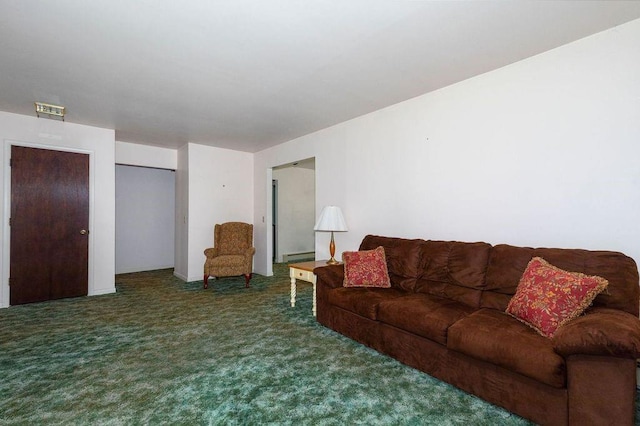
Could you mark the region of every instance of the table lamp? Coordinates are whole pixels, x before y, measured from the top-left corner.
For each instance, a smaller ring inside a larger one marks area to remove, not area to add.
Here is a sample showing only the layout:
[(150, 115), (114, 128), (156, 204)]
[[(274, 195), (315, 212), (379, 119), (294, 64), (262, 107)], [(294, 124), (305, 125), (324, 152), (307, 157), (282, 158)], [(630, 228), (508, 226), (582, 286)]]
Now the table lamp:
[(330, 265), (340, 263), (334, 258), (335, 252), (334, 232), (343, 232), (348, 230), (348, 229), (340, 208), (336, 206), (325, 206), (322, 210), (319, 218), (314, 228), (315, 231), (331, 232), (331, 239), (329, 248), (331, 258), (326, 263)]

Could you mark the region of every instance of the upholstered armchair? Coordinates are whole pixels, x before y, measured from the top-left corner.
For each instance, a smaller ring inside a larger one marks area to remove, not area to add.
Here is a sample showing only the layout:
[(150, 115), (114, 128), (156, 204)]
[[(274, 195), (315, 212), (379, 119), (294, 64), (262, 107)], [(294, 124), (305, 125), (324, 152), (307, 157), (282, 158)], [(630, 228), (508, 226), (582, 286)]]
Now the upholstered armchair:
[(253, 256), (255, 252), (253, 245), (253, 225), (240, 222), (229, 222), (221, 224), (216, 224), (214, 230), (214, 247), (205, 249), (206, 261), (204, 267), (204, 288), (208, 289), (208, 281), (209, 277), (226, 277), (243, 275), (245, 278), (245, 287), (249, 287), (249, 282), (252, 275), (252, 270)]

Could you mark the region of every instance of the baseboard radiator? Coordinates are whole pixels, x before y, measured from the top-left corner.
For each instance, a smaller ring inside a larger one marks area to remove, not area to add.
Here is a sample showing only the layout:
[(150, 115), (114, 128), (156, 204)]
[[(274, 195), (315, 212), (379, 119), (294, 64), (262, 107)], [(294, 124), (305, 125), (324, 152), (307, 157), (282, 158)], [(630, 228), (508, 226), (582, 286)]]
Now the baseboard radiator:
[(305, 252), (295, 253), (283, 254), (283, 262), (285, 263), (293, 261), (302, 260), (314, 259), (315, 257), (315, 252), (313, 251), (311, 252)]

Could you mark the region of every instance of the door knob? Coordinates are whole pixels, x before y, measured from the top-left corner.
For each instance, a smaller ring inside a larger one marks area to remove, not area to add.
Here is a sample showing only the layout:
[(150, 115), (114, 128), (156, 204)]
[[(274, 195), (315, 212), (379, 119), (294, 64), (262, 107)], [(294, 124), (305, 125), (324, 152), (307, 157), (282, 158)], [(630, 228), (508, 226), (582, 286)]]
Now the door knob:
[(89, 233), (90, 232), (84, 229), (82, 229), (81, 231), (80, 229), (80, 234), (83, 235), (85, 235)]

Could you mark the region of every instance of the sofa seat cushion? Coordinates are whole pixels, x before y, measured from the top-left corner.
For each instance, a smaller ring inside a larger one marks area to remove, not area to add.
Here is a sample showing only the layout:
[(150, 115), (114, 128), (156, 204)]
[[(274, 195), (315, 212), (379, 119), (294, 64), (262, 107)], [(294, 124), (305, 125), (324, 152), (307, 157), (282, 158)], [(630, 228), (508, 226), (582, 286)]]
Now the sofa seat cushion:
[(505, 368), (557, 388), (565, 388), (566, 380), (566, 366), (563, 358), (554, 351), (551, 340), (542, 336), (530, 327), (505, 313), (501, 311), (486, 308), (475, 312), (452, 325), (448, 330), (447, 348), (464, 354)]
[(452, 324), (474, 312), (476, 309), (455, 301), (424, 293), (416, 293), (397, 298), (389, 299), (380, 302), (378, 312), (378, 320), (387, 324), (445, 345), (447, 340), (447, 330)]
[(406, 294), (406, 292), (391, 288), (377, 288), (373, 287), (357, 288), (350, 288), (342, 287), (329, 290), (327, 294), (328, 303), (336, 306), (364, 317), (373, 320), (378, 320), (378, 305), (383, 301), (400, 297)]

